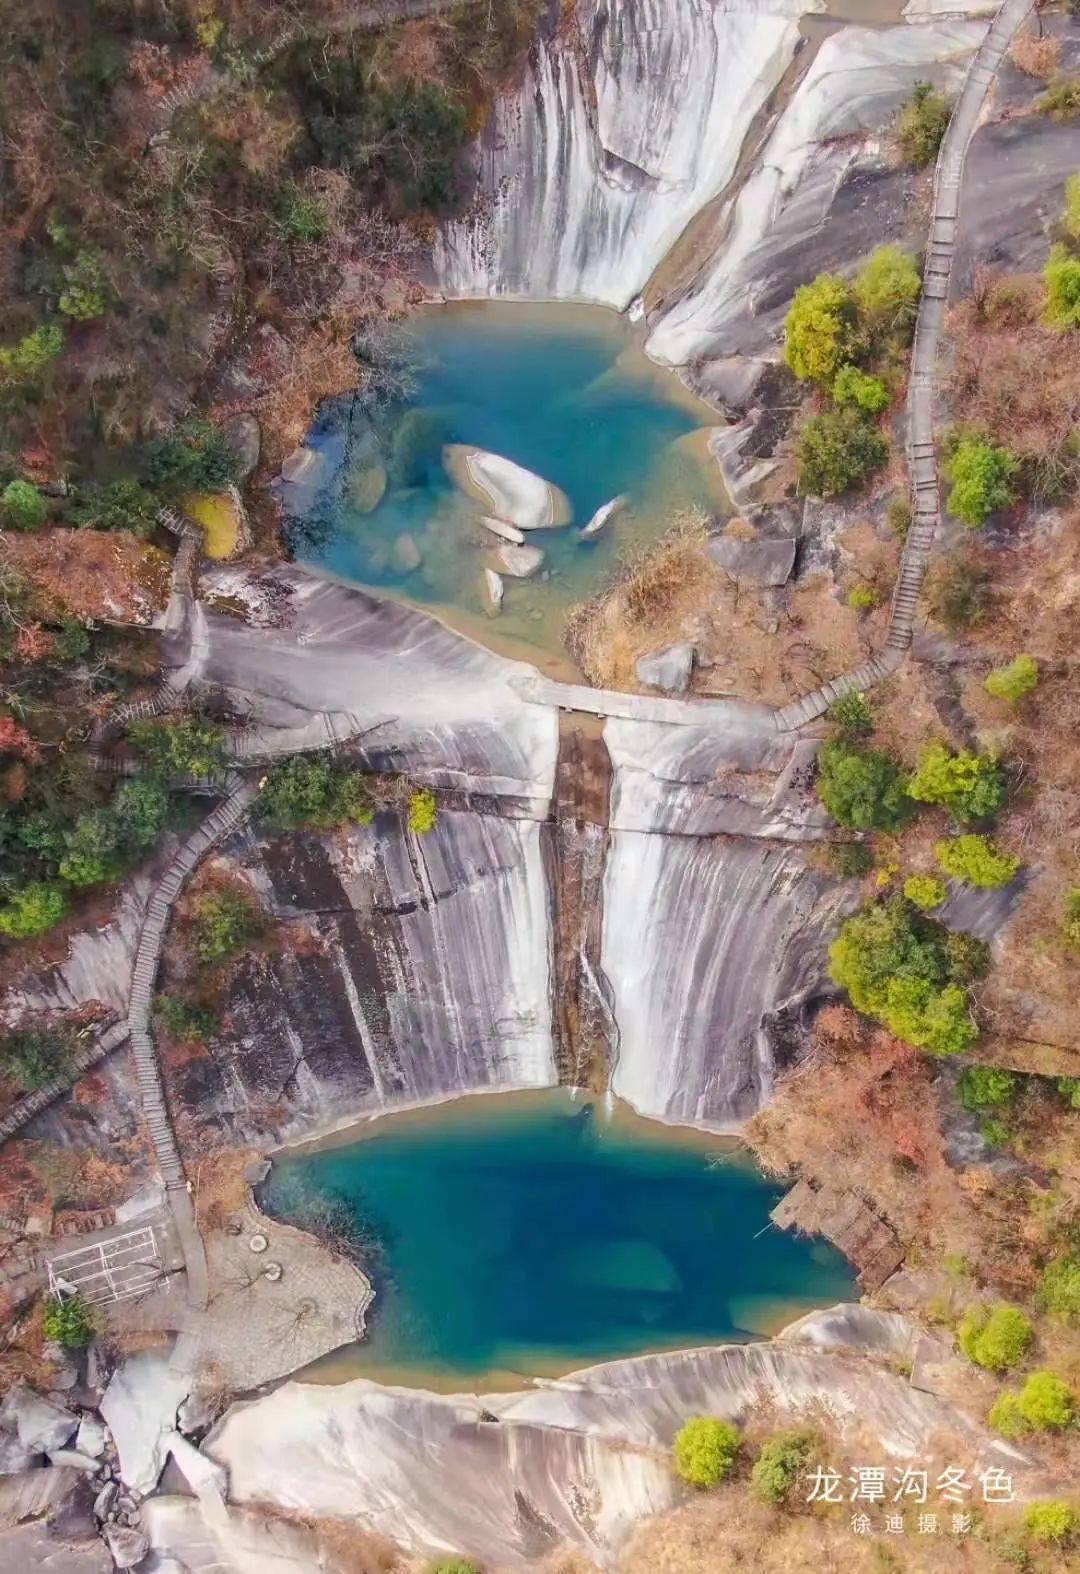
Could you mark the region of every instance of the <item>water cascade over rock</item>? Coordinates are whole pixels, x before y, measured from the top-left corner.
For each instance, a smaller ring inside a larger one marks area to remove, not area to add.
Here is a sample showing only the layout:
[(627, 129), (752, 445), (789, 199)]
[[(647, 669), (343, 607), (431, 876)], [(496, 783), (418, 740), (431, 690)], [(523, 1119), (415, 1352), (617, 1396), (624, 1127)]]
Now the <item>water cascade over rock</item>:
[(588, 300), (623, 308), (628, 306), (694, 213), (724, 187), (735, 167), (745, 134), (795, 52), (798, 16), (819, 6), (788, 0), (579, 0), (575, 24), (536, 44), (521, 91), (497, 104), (478, 150), (478, 194), (469, 214), (444, 228), (435, 254), (438, 283), (448, 295)]

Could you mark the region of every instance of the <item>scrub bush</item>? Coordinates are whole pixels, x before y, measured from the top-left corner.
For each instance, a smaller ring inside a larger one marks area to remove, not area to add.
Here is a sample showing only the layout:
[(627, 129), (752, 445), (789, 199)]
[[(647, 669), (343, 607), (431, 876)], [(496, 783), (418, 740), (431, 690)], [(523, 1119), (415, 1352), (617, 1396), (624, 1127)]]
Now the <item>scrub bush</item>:
[(0, 497), (8, 524), (19, 530), (36, 530), (46, 519), (46, 506), (44, 498), (35, 486), (25, 480), (15, 479), (6, 485)]
[(687, 1420), (676, 1434), (673, 1443), (673, 1461), (676, 1474), (691, 1486), (704, 1489), (714, 1486), (730, 1472), (740, 1446), (739, 1434), (735, 1426), (727, 1421), (700, 1417)]
[(1030, 1374), (1016, 1399), (1017, 1409), (1022, 1420), (1034, 1430), (1061, 1431), (1071, 1425), (1076, 1412), (1075, 1396), (1069, 1386), (1054, 1373), (1043, 1370)]
[(205, 1043), (216, 1031), (219, 1025), (219, 1015), (213, 1008), (185, 1000), (179, 997), (161, 994), (155, 997), (154, 1008), (162, 1020), (169, 1035), (178, 1043), (193, 1042)]
[(236, 479), (236, 459), (222, 432), (210, 422), (202, 419), (190, 419), (168, 436), (151, 440), (144, 445), (139, 457), (141, 478), (145, 484), (173, 495), (185, 492), (219, 490)]
[(1037, 661), (1026, 653), (1020, 653), (1011, 662), (988, 673), (982, 684), (987, 693), (1013, 707), (1037, 686), (1039, 670)]
[(79, 1349), (89, 1344), (97, 1332), (97, 1326), (93, 1309), (79, 1292), (64, 1297), (51, 1299), (43, 1310), (42, 1329), (45, 1339), (59, 1344), (67, 1349)]
[(1080, 75), (1069, 76), (1061, 75), (1052, 79), (1046, 91), (1037, 101), (1036, 106), (1039, 112), (1058, 122), (1066, 122), (1080, 115)]
[(797, 440), (799, 471), (797, 486), (800, 493), (826, 498), (838, 495), (861, 484), (885, 466), (888, 456), (888, 442), (879, 429), (857, 411), (850, 409), (831, 409), (806, 419), (799, 430)]
[(1061, 934), (1066, 947), (1073, 951), (1080, 952), (1080, 888), (1073, 888), (1065, 895)]
[[(854, 294), (861, 315), (873, 332), (909, 331), (915, 320), (921, 287), (920, 277), (912, 257), (895, 245), (885, 245), (876, 249), (858, 271), (854, 286)], [(877, 379), (865, 379), (877, 383), (884, 393), (884, 385)], [(857, 401), (865, 409), (871, 410), (870, 405)], [(877, 408), (884, 409), (888, 396)]]
[(429, 789), (424, 788), (416, 791), (410, 796), (407, 814), (407, 827), (410, 833), (417, 835), (424, 835), (433, 828), (437, 817), (437, 805), (434, 793)]
[(764, 1502), (774, 1505), (785, 1503), (810, 1458), (816, 1442), (813, 1434), (800, 1431), (781, 1434), (763, 1445), (751, 1472), (751, 1481), (754, 1492)]
[(981, 889), (995, 889), (1006, 885), (1015, 875), (1019, 866), (1018, 860), (1002, 853), (984, 836), (970, 834), (938, 842), (935, 847), (935, 856), (939, 866), (945, 874)]
[(873, 723), (870, 703), (864, 694), (856, 690), (850, 690), (831, 703), (826, 713), (828, 719), (838, 725), (845, 736), (850, 737), (864, 736), (870, 733)]
[(34, 937), (50, 930), (62, 919), (67, 909), (67, 899), (61, 887), (47, 882), (31, 882), (11, 893), (7, 901), (0, 909), (0, 931), (10, 939), (16, 940)]
[(849, 607), (855, 610), (869, 610), (878, 606), (882, 600), (880, 594), (873, 586), (863, 585), (856, 585), (849, 590), (846, 597), (846, 602)]
[(1012, 504), (1016, 495), (1011, 482), (1019, 467), (1017, 459), (1005, 448), (995, 445), (980, 437), (967, 436), (959, 439), (943, 459), (942, 470), (951, 487), (946, 501), (947, 511), (973, 529), (983, 525), (991, 514)]
[(159, 780), (182, 777), (208, 777), (216, 775), (224, 765), (224, 754), (220, 729), (192, 715), (176, 720), (152, 720), (135, 724), (128, 729), (127, 740), (145, 757), (152, 775)]
[(0, 384), (19, 384), (33, 382), (62, 351), (64, 344), (63, 328), (55, 324), (43, 324), (31, 331), (15, 344), (10, 346), (0, 346)]
[(63, 1028), (38, 1028), (12, 1031), (0, 1043), (0, 1063), (25, 1092), (33, 1091), (65, 1073), (75, 1053), (76, 1045), (73, 1035)]
[(873, 855), (871, 849), (863, 842), (839, 842), (831, 845), (829, 849), (830, 862), (836, 873), (845, 878), (858, 877), (868, 872), (873, 866)]
[(476, 1565), (469, 1561), (457, 1558), (452, 1558), (427, 1564), (426, 1574), (481, 1574)]
[(1080, 1255), (1066, 1254), (1051, 1261), (1042, 1272), (1034, 1297), (1035, 1304), (1051, 1316), (1069, 1323), (1080, 1323)]
[(945, 900), (947, 892), (943, 883), (933, 875), (916, 874), (911, 876), (904, 882), (903, 893), (906, 899), (921, 911), (929, 911), (941, 905)]
[(1004, 784), (996, 760), (988, 755), (974, 755), (963, 749), (953, 754), (944, 743), (936, 742), (926, 746), (920, 753), (917, 769), (906, 785), (906, 792), (914, 800), (943, 807), (957, 821), (962, 823), (990, 819), (1000, 807), (1004, 796)]
[(935, 161), (951, 115), (951, 105), (948, 99), (925, 82), (916, 83), (911, 97), (901, 111), (897, 127), (897, 136), (902, 153), (907, 163), (918, 169), (926, 167)]
[(855, 1008), (881, 1022), (903, 1041), (937, 1055), (960, 1053), (971, 1047), (978, 1035), (962, 985), (967, 981), (962, 965), (951, 955), (944, 927), (921, 914), (901, 898), (894, 897), (885, 902), (869, 905), (845, 920), (829, 949), (829, 974), (833, 982), (845, 990)]
[(816, 790), (820, 801), (838, 823), (859, 830), (894, 830), (913, 813), (900, 767), (887, 753), (838, 738), (826, 741), (818, 752)]
[[(1061, 225), (1072, 241), (1080, 243), (1080, 171), (1067, 178), (1065, 185), (1065, 204), (1061, 218)], [(1080, 93), (1080, 78), (1076, 85)], [(1080, 102), (1078, 102), (1078, 112), (1080, 112)]]
[(1080, 1516), (1075, 1509), (1064, 1502), (1056, 1500), (1047, 1500), (1042, 1502), (1029, 1504), (1024, 1511), (1024, 1526), (1030, 1537), (1040, 1544), (1061, 1547), (1071, 1541), (1080, 1523)]
[(837, 373), (832, 386), (833, 401), (839, 406), (855, 408), (869, 415), (878, 415), (889, 405), (890, 397), (884, 382), (879, 378), (862, 372), (849, 362), (841, 367)]
[(1005, 1304), (999, 1304), (991, 1309), (980, 1305), (970, 1307), (962, 1319), (957, 1330), (957, 1339), (962, 1351), (973, 1363), (991, 1371), (1000, 1372), (1016, 1366), (1028, 1351), (1033, 1338), (1033, 1328), (1028, 1318), (1016, 1308)]
[(1072, 256), (1064, 245), (1055, 244), (1051, 249), (1043, 271), (1047, 294), (1047, 319), (1055, 326), (1067, 329), (1080, 327), (1080, 257)]
[(298, 755), (274, 765), (263, 782), (256, 808), (257, 815), (270, 825), (281, 828), (309, 825), (321, 829), (329, 829), (350, 823), (369, 824), (374, 816), (374, 809), (363, 773), (336, 767), (325, 757)]
[(1017, 1074), (1005, 1068), (981, 1065), (974, 1065), (967, 1068), (958, 1082), (958, 1093), (963, 1107), (971, 1112), (987, 1108), (1000, 1108), (1012, 1105), (1019, 1081)]
[(81, 526), (89, 526), (99, 530), (128, 530), (144, 538), (150, 536), (155, 528), (159, 503), (156, 497), (133, 478), (129, 477), (114, 481), (104, 486), (91, 488), (74, 510), (74, 522)]
[(857, 314), (851, 290), (844, 280), (835, 275), (824, 273), (796, 290), (784, 324), (784, 354), (787, 364), (798, 379), (830, 386), (842, 365), (849, 361), (857, 339)]
[(198, 958), (209, 965), (219, 965), (237, 956), (260, 927), (259, 918), (252, 900), (244, 891), (226, 887), (199, 899), (194, 912), (194, 926), (195, 948)]

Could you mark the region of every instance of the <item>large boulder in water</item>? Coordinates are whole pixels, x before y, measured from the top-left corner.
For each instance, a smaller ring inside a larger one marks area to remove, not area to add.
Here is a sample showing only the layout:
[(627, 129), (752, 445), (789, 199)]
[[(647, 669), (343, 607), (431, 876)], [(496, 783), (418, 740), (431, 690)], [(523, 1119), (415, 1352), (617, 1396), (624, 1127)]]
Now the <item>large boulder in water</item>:
[(443, 462), (448, 474), (460, 488), (497, 518), (509, 521), (522, 530), (544, 529), (565, 525), (571, 518), (570, 501), (559, 488), (509, 459), (465, 444), (448, 444), (443, 449)]

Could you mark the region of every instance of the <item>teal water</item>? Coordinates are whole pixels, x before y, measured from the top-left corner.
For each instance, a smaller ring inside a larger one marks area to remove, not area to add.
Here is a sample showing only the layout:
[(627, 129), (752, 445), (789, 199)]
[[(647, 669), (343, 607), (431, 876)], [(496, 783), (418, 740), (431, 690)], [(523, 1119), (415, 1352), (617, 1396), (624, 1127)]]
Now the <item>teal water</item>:
[[(462, 616), (473, 632), (495, 645), (515, 641), (558, 651), (568, 606), (595, 593), (622, 557), (659, 536), (684, 509), (701, 507), (715, 514), (725, 508), (718, 473), (702, 439), (718, 417), (671, 374), (648, 362), (621, 316), (596, 307), (475, 302), (426, 309), (410, 320), (407, 359), (415, 365), (410, 396), (374, 416), (337, 406), (306, 439), (324, 454), (323, 486), (307, 510), (322, 526), (309, 543), (298, 537), (297, 556), (332, 574)], [(527, 532), (527, 541), (546, 552), (541, 574), (529, 582), (507, 578), (502, 614), (487, 619), (482, 576), (493, 542), (475, 522), (477, 507), (457, 491), (442, 465), (442, 448), (446, 443), (465, 443), (506, 456), (559, 486), (570, 498), (574, 517), (567, 528)], [(599, 506), (622, 493), (630, 505), (592, 542), (580, 542), (578, 532)], [(403, 557), (402, 535), (412, 543)]]
[(468, 1101), (378, 1123), (374, 1135), (348, 1146), (277, 1160), (259, 1199), (268, 1212), (303, 1223), (302, 1196), (327, 1195), (345, 1203), (374, 1248), (364, 1263), (377, 1288), (368, 1338), (334, 1374), (378, 1376), (392, 1380), (473, 1381), (486, 1373), (536, 1373), (644, 1351), (755, 1337), (815, 1306), (851, 1297), (853, 1279), (836, 1251), (765, 1227), (781, 1189), (767, 1182), (747, 1156), (620, 1112), (609, 1122), (600, 1109), (555, 1093)]

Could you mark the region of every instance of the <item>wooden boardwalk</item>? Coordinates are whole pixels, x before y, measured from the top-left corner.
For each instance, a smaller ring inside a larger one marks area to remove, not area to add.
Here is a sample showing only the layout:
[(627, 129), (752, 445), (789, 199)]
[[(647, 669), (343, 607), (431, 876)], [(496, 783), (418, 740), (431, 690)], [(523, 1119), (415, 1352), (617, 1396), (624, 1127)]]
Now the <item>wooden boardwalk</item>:
[(776, 711), (776, 725), (783, 732), (820, 717), (835, 699), (852, 690), (865, 690), (899, 668), (911, 644), (919, 595), (941, 519), (940, 481), (935, 449), (934, 406), (939, 351), (959, 222), (960, 189), (967, 152), (998, 69), (1031, 6), (1031, 0), (1004, 0), (971, 62), (940, 148), (935, 171), (931, 220), (908, 384), (906, 443), (912, 514), (892, 599), (885, 648), (865, 662)]

